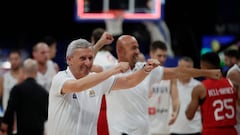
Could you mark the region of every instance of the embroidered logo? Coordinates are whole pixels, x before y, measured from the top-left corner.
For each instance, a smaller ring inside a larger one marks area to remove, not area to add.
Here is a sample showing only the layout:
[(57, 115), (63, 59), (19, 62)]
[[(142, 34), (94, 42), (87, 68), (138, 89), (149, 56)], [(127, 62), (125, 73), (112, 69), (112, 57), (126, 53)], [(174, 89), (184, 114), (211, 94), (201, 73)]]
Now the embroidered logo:
[(95, 95), (95, 91), (94, 90), (90, 90), (89, 93), (89, 94), (90, 97), (94, 97)]

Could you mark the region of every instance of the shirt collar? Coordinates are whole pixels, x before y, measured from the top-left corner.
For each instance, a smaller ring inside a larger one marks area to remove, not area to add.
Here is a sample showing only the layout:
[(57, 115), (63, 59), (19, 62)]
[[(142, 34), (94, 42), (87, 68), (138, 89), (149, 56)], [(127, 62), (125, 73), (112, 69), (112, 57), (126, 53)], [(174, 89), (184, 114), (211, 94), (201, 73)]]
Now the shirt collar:
[(69, 65), (65, 71), (70, 77), (76, 79), (72, 73), (69, 67)]

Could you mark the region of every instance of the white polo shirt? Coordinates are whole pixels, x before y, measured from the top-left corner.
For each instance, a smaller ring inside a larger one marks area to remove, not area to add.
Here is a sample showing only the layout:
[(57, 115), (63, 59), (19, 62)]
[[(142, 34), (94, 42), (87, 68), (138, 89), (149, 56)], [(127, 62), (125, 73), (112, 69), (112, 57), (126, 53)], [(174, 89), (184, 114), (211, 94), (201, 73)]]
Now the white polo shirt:
[(100, 106), (102, 95), (110, 90), (114, 82), (115, 78), (111, 77), (95, 86), (90, 89), (81, 92), (75, 93), (70, 93), (62, 95), (61, 92), (63, 85), (67, 80), (71, 80), (75, 79), (71, 72), (68, 67), (68, 69), (64, 71), (60, 71), (53, 79), (52, 84), (50, 91), (49, 98), (48, 123), (47, 128), (47, 134), (50, 135), (97, 135), (97, 122)]
[[(157, 67), (139, 84), (135, 87), (130, 89), (115, 91), (113, 91), (105, 97), (107, 97), (107, 114), (108, 122), (110, 133), (110, 135), (114, 135), (122, 133), (126, 133), (130, 135), (149, 135), (148, 110), (148, 99), (149, 89), (151, 85), (153, 82), (161, 80), (163, 73), (163, 68), (161, 67)], [(134, 70), (128, 70), (130, 71), (119, 75), (124, 76), (136, 71), (137, 70), (141, 69), (143, 65), (143, 63), (137, 63)]]

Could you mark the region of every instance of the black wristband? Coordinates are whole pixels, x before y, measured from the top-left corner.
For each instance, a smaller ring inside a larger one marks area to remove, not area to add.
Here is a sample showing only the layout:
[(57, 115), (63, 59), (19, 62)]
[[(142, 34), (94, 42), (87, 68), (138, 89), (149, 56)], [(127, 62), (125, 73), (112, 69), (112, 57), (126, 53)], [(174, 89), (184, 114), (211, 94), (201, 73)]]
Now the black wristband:
[(142, 68), (145, 73), (150, 73), (150, 71), (146, 71), (145, 67), (146, 65), (145, 63)]

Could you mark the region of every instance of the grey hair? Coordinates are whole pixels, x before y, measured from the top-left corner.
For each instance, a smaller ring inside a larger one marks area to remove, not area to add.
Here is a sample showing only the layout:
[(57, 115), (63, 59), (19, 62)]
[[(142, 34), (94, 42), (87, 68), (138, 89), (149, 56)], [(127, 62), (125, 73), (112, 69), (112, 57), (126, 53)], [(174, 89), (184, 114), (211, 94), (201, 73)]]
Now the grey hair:
[(91, 47), (92, 49), (92, 44), (88, 41), (84, 39), (76, 39), (78, 40), (73, 40), (68, 46), (66, 54), (66, 57), (71, 56), (73, 56), (74, 51), (79, 48), (87, 48)]
[(29, 74), (33, 74), (37, 72), (38, 70), (38, 68), (36, 60), (29, 58), (25, 60), (23, 66), (25, 73)]

